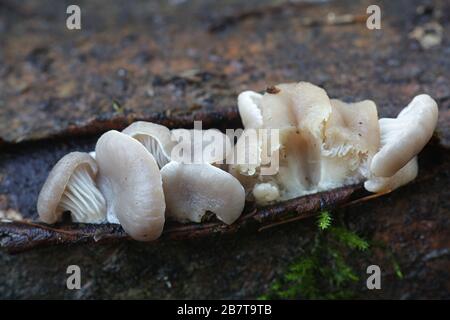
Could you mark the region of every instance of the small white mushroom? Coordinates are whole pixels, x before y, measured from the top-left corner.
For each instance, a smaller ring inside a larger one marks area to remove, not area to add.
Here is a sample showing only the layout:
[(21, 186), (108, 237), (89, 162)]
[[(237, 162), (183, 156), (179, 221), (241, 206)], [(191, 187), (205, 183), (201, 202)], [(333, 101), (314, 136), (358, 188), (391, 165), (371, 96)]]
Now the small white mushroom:
[(269, 128), (282, 129), (288, 127), (295, 127), (304, 132), (304, 135), (311, 135), (311, 137), (304, 137), (310, 139), (314, 139), (321, 136), (323, 127), (331, 112), (331, 106), (329, 98), (324, 89), (307, 82), (280, 84), (276, 86), (276, 93), (265, 93), (261, 102), (261, 107), (263, 118), (264, 127)]
[(239, 112), (243, 125), (245, 129), (255, 129), (263, 127), (263, 122), (262, 113), (260, 108), (260, 104), (263, 96), (257, 92), (249, 91), (245, 91), (240, 93), (238, 97), (238, 108)]
[(108, 221), (113, 222), (117, 220), (132, 238), (142, 241), (149, 241), (158, 238), (162, 232), (165, 220), (164, 215), (166, 205), (162, 185), (161, 175), (156, 161), (141, 143), (125, 134), (112, 130), (102, 135), (98, 141), (95, 149), (97, 162), (99, 167), (98, 184), (106, 199), (108, 213)]
[(211, 164), (222, 163), (222, 160), (227, 158), (227, 155), (232, 152), (232, 145), (228, 136), (216, 129), (209, 129), (205, 130), (195, 129), (171, 129), (172, 139), (176, 144), (171, 151), (171, 160), (176, 161), (181, 163), (192, 164), (208, 163)]
[(325, 125), (324, 136), (322, 147), (321, 172), (321, 180), (318, 188), (322, 190), (334, 188), (346, 184), (356, 183), (368, 176), (369, 167), (370, 161), (379, 148), (380, 142), (377, 108), (373, 101), (367, 100), (354, 103), (346, 103), (336, 99), (331, 99), (332, 111), (328, 120)]
[(275, 183), (265, 182), (263, 183), (259, 183), (255, 184), (255, 185), (252, 192), (255, 199), (257, 203), (264, 205), (264, 204), (268, 204), (280, 198), (280, 192), (278, 187)]
[[(377, 108), (374, 102), (367, 100), (354, 103), (348, 103), (335, 99), (330, 100), (323, 89), (306, 82), (276, 85), (266, 92), (261, 99), (250, 99), (252, 93), (244, 92), (238, 101), (243, 123), (251, 123), (253, 116), (259, 124), (259, 112), (262, 116), (263, 124), (252, 127), (278, 129), (280, 139), (271, 146), (259, 128), (256, 141), (254, 138), (250, 144), (245, 142), (252, 128), (246, 129), (235, 146), (235, 154), (244, 154), (246, 159), (253, 159), (253, 162), (238, 162), (230, 166), (230, 172), (244, 184), (248, 195), (254, 198), (258, 204), (262, 204), (289, 199), (316, 192), (356, 183), (369, 179), (373, 182), (376, 177), (370, 171), (370, 164), (380, 148), (380, 126), (378, 120)], [(271, 162), (268, 157), (264, 158), (268, 150), (278, 153), (279, 169), (274, 175), (268, 176), (262, 174), (263, 163)], [(411, 177), (414, 172), (404, 169), (402, 177)], [(407, 117), (404, 111), (400, 117)], [(408, 165), (410, 170), (414, 166)]]
[(245, 192), (238, 180), (228, 173), (209, 164), (183, 164), (173, 161), (163, 167), (161, 171), (163, 182), (164, 192), (166, 196), (167, 206), (167, 215), (181, 222), (193, 221), (194, 222), (201, 222), (202, 218), (207, 211), (213, 212), (222, 221), (227, 224), (232, 224), (242, 213), (245, 203)]
[(407, 164), (410, 160), (420, 152), (432, 136), (437, 123), (438, 115), (438, 108), (436, 103), (429, 95), (422, 94), (417, 96), (411, 101), (407, 107), (403, 109), (395, 119), (383, 118), (379, 120), (381, 141), (381, 148), (374, 156), (370, 166), (370, 170), (374, 176), (381, 177), (391, 177)]
[(94, 159), (86, 153), (78, 152), (72, 152), (60, 159), (52, 169), (38, 196), (37, 209), (40, 219), (46, 223), (52, 224), (57, 222), (61, 217), (63, 212), (70, 211), (72, 220), (76, 222), (89, 223), (97, 223), (104, 222), (106, 218), (106, 203), (104, 197), (97, 188), (94, 180), (98, 171), (98, 167)]
[(418, 173), (418, 164), (417, 157), (412, 158), (405, 166), (398, 171), (391, 177), (372, 177), (367, 180), (364, 184), (365, 189), (371, 192), (378, 193), (389, 192), (398, 188), (406, 184), (415, 179)]
[(122, 133), (129, 135), (137, 140), (144, 145), (149, 152), (154, 156), (160, 168), (172, 160), (187, 163), (216, 163), (226, 158), (227, 153), (232, 152), (231, 143), (228, 137), (216, 129), (203, 130), (191, 129), (193, 130), (183, 129), (178, 129), (170, 130), (166, 127), (158, 124), (143, 121), (139, 121), (133, 123), (122, 131)]
[(176, 142), (171, 139), (171, 132), (167, 127), (154, 123), (143, 121), (138, 121), (133, 123), (123, 130), (122, 133), (129, 135), (143, 144), (148, 151), (152, 154), (160, 168), (161, 168), (170, 161), (170, 154), (173, 147), (175, 146)]

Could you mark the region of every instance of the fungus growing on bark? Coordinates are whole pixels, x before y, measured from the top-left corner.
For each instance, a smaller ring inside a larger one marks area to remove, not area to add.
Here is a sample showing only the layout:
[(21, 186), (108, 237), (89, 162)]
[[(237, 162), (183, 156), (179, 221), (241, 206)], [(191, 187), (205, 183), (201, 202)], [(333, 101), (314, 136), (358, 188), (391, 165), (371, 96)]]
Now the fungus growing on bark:
[(438, 117), (438, 108), (436, 102), (429, 96), (424, 93), (415, 97), (398, 115), (396, 119), (388, 118), (381, 118), (379, 121), (381, 135), (381, 148), (374, 156), (370, 165), (370, 169), (369, 178), (364, 185), (367, 190), (373, 192), (386, 192), (391, 191), (415, 179), (418, 173), (417, 155), (431, 138), (436, 126)]
[(166, 196), (167, 204), (167, 215), (181, 222), (193, 221), (194, 222), (200, 222), (207, 211), (213, 212), (220, 220), (227, 224), (232, 224), (242, 213), (245, 203), (245, 191), (239, 181), (230, 174), (210, 164), (184, 164), (173, 161), (162, 168), (161, 172), (163, 181), (164, 192)]
[(373, 176), (366, 181), (365, 180), (364, 186), (366, 190), (376, 193), (389, 192), (398, 188), (410, 182), (415, 179), (418, 173), (418, 164), (417, 157), (412, 158), (405, 166), (398, 171), (391, 177), (379, 177)]
[(242, 122), (245, 128), (261, 128), (263, 125), (262, 113), (259, 107), (260, 103), (261, 103), (262, 95), (258, 93), (251, 91), (245, 91), (240, 93), (238, 97), (238, 107)]
[(133, 123), (122, 131), (122, 133), (129, 135), (142, 143), (145, 147), (155, 158), (160, 168), (172, 160), (185, 163), (216, 163), (226, 158), (226, 152), (231, 151), (231, 143), (227, 136), (215, 129), (202, 130), (194, 129), (176, 129), (170, 130), (164, 126), (149, 122), (141, 121)]
[[(389, 192), (413, 180), (418, 174), (417, 155), (430, 139), (437, 124), (438, 110), (436, 102), (426, 94), (417, 96), (393, 119), (383, 118), (379, 120), (375, 103), (369, 100), (351, 103), (329, 98), (323, 89), (306, 82), (270, 86), (263, 95), (248, 90), (238, 96), (238, 107), (245, 130), (232, 150), (230, 138), (217, 130), (179, 129), (172, 130), (157, 124), (141, 121), (133, 123), (121, 133), (113, 130), (101, 136), (94, 151), (90, 153), (73, 152), (62, 158), (52, 170), (40, 193), (37, 206), (39, 215), (44, 222), (55, 223), (64, 211), (70, 211), (73, 221), (96, 223), (107, 221), (120, 224), (130, 236), (137, 240), (148, 241), (160, 237), (165, 221), (165, 214), (181, 222), (201, 222), (206, 212), (213, 212), (223, 223), (232, 224), (240, 216), (244, 208), (246, 196), (263, 205), (364, 181), (365, 188), (372, 192)], [(228, 159), (230, 149), (236, 162), (228, 168), (229, 172), (220, 169), (222, 161)]]
[(55, 223), (59, 220), (64, 212), (69, 211), (74, 222), (91, 223), (97, 223), (104, 222), (106, 218), (106, 201), (94, 182), (98, 172), (98, 167), (95, 161), (89, 154), (80, 152), (71, 152), (58, 161), (49, 174), (47, 179), (42, 188), (38, 197), (37, 210), (40, 218), (43, 222), (51, 224)]
[[(252, 194), (257, 203), (265, 203), (289, 199), (363, 180), (368, 167), (368, 162), (378, 149), (379, 143), (379, 133), (376, 106), (371, 100), (348, 104), (338, 100), (330, 100), (323, 89), (306, 82), (276, 85), (276, 90), (270, 90), (259, 98), (258, 94), (247, 91), (240, 95), (239, 110), (246, 130), (235, 146), (235, 153), (245, 154), (247, 158), (257, 159), (252, 163), (243, 162), (231, 165), (231, 172), (248, 187), (252, 189)], [(278, 171), (271, 175), (262, 174), (261, 165), (270, 161), (276, 151), (278, 155)], [(251, 143), (245, 143), (245, 139), (256, 127), (258, 140)], [(269, 130), (278, 130), (278, 142), (268, 138)], [(249, 179), (242, 176), (253, 176), (253, 184), (248, 185)]]
[(171, 131), (167, 127), (154, 123), (143, 121), (138, 121), (133, 123), (123, 130), (122, 133), (129, 135), (140, 142), (152, 154), (160, 168), (161, 168), (170, 161), (170, 153), (176, 142), (171, 140)]
[[(301, 82), (296, 84), (281, 84), (261, 95), (250, 91), (243, 92), (238, 99), (239, 110), (245, 129), (234, 149), (235, 154), (244, 154), (240, 159), (253, 159), (253, 162), (242, 161), (230, 166), (230, 172), (240, 180), (257, 203), (263, 204), (292, 198), (307, 194), (367, 180), (365, 184), (367, 191), (380, 192), (397, 188), (415, 178), (418, 170), (416, 156), (430, 139), (436, 126), (438, 114), (437, 103), (427, 95), (419, 95), (394, 119), (378, 119), (376, 104), (369, 100), (353, 103), (348, 103), (335, 99), (330, 100), (324, 90), (309, 83)], [(279, 153), (279, 170), (274, 175), (264, 175), (261, 169), (263, 164), (269, 162), (274, 151)], [(277, 129), (279, 133), (279, 141), (275, 142), (267, 140), (267, 133), (260, 129)], [(252, 134), (258, 137), (247, 144), (247, 139)]]
[(120, 223), (126, 232), (134, 239), (142, 241), (149, 241), (158, 238), (162, 232), (165, 220), (164, 214), (166, 205), (163, 191), (160, 171), (154, 158), (141, 143), (125, 134), (112, 130), (102, 135), (98, 141), (95, 149), (97, 162), (99, 167), (98, 182), (99, 187), (106, 199), (108, 221)]
[(430, 139), (436, 126), (438, 117), (438, 108), (436, 102), (428, 95), (422, 94), (415, 97), (398, 115), (396, 119), (388, 118), (380, 118), (379, 123), (381, 134), (381, 148), (373, 158), (370, 166), (370, 170), (375, 176), (384, 177), (390, 177), (403, 167), (415, 156), (419, 153)]

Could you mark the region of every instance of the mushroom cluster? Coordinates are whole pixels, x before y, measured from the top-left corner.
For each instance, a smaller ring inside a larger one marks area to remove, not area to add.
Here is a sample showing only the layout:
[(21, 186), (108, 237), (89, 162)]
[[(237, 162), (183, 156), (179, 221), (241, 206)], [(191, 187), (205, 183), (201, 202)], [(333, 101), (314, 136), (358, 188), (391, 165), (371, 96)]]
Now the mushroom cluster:
[(242, 213), (245, 203), (245, 192), (243, 187), (235, 177), (220, 168), (232, 146), (228, 137), (216, 129), (203, 130), (169, 129), (164, 126), (149, 122), (137, 121), (120, 132), (113, 130), (104, 133), (98, 140), (94, 151), (89, 153), (73, 152), (66, 155), (53, 167), (39, 194), (37, 205), (38, 214), (43, 222), (51, 224), (58, 222), (64, 212), (70, 212), (73, 221), (83, 223), (102, 223), (106, 222), (120, 224), (132, 238), (142, 241), (150, 241), (158, 238), (162, 233), (166, 217), (182, 222), (195, 222), (200, 223), (207, 212), (215, 214), (217, 218), (227, 224), (232, 224)]
[(42, 222), (53, 224), (60, 220), (64, 212), (70, 212), (73, 221), (81, 223), (119, 223), (132, 238), (142, 241), (154, 240), (160, 236), (167, 218), (182, 222), (202, 223), (207, 212), (213, 213), (217, 218), (227, 224), (233, 224), (242, 213), (246, 200), (264, 205), (346, 185), (363, 182), (367, 191), (379, 193), (391, 191), (413, 180), (418, 174), (417, 155), (431, 138), (437, 123), (438, 109), (436, 102), (426, 94), (419, 95), (393, 119), (385, 118), (378, 119), (377, 108), (374, 102), (367, 100), (351, 103), (329, 98), (322, 88), (306, 82), (272, 86), (263, 94), (245, 90), (238, 97), (238, 107), (244, 129), (233, 147), (232, 138), (215, 129), (204, 130), (170, 129), (158, 124), (142, 121), (134, 122), (121, 132), (113, 130), (104, 133), (98, 140), (94, 152), (71, 152), (59, 160), (51, 171), (38, 197), (37, 210)]
[[(323, 89), (310, 83), (299, 83), (281, 84), (268, 89), (263, 95), (252, 91), (243, 91), (238, 98), (238, 108), (245, 130), (234, 147), (235, 159), (256, 159), (252, 161), (238, 161), (230, 165), (230, 172), (241, 181), (245, 188), (247, 197), (259, 204), (266, 204), (289, 199), (304, 195), (364, 181), (366, 190), (378, 193), (391, 191), (413, 180), (418, 174), (417, 155), (431, 138), (437, 123), (438, 109), (436, 102), (428, 95), (419, 95), (394, 119), (382, 118), (378, 120), (377, 107), (373, 101), (367, 100), (354, 103), (348, 103), (335, 99), (330, 99)], [(268, 138), (270, 131), (277, 131), (279, 139), (274, 141)], [(270, 165), (276, 172), (265, 173), (265, 165)], [(256, 135), (258, 139), (248, 140), (251, 134)]]

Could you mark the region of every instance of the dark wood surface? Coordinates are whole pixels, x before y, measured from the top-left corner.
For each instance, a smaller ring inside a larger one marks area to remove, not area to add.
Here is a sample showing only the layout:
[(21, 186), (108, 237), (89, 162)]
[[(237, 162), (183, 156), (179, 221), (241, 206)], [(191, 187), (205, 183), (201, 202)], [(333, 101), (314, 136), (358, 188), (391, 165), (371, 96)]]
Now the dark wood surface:
[[(59, 157), (71, 150), (92, 150), (97, 135), (111, 128), (122, 128), (135, 119), (146, 119), (177, 127), (191, 126), (194, 119), (204, 120), (207, 127), (239, 127), (235, 95), (246, 88), (260, 91), (277, 83), (304, 80), (323, 86), (331, 96), (350, 101), (371, 99), (376, 102), (380, 116), (394, 116), (417, 94), (427, 92), (439, 102), (440, 115), (436, 141), (421, 158), (421, 171), (417, 181), (391, 194), (337, 211), (349, 228), (371, 239), (384, 242), (398, 259), (405, 277), (397, 280), (386, 252), (374, 251), (371, 259), (355, 262), (364, 278), (365, 264), (377, 263), (383, 268), (383, 291), (367, 291), (363, 282), (356, 290), (362, 298), (450, 298), (449, 188), (450, 50), (450, 4), (446, 1), (377, 1), (382, 10), (382, 30), (368, 31), (362, 18), (370, 1), (328, 1), (309, 3), (274, 1), (151, 1), (79, 1), (82, 11), (82, 31), (68, 31), (65, 27), (66, 1), (0, 1), (0, 211), (36, 221), (35, 205), (37, 194), (49, 170)], [(261, 295), (312, 240), (317, 229), (310, 219), (258, 231), (252, 229), (222, 236), (146, 244), (124, 241), (107, 244), (85, 244), (74, 246), (58, 246), (12, 255), (0, 250), (0, 297), (130, 298), (135, 297), (170, 298), (253, 298)], [(442, 42), (433, 48), (425, 49), (409, 33), (431, 21), (443, 27)], [(74, 293), (65, 289), (65, 268), (70, 264), (79, 264), (84, 272), (83, 290)], [(329, 12), (354, 15), (351, 23), (331, 25), (325, 21)], [(11, 225), (0, 230), (0, 244), (5, 246), (13, 234)]]

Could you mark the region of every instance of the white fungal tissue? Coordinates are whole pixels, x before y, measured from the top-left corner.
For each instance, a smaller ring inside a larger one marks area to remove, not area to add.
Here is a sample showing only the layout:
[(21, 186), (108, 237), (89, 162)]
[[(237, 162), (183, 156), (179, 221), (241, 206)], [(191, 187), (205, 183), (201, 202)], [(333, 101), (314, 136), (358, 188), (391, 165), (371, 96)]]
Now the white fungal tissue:
[[(66, 211), (70, 212), (73, 221), (81, 223), (119, 223), (130, 236), (139, 241), (152, 241), (162, 234), (166, 218), (183, 222), (201, 223), (207, 211), (215, 214), (216, 218), (227, 224), (232, 224), (240, 217), (247, 199), (259, 205), (266, 205), (321, 191), (363, 182), (366, 190), (378, 193), (389, 192), (415, 179), (418, 173), (418, 154), (430, 140), (437, 124), (438, 106), (430, 96), (424, 94), (417, 96), (394, 118), (378, 118), (377, 107), (373, 101), (367, 100), (351, 103), (329, 98), (324, 89), (307, 82), (279, 84), (269, 88), (265, 94), (245, 90), (238, 97), (238, 108), (244, 127), (243, 133), (233, 147), (230, 138), (216, 129), (202, 130), (169, 129), (163, 125), (142, 121), (135, 122), (121, 132), (108, 130), (99, 140), (94, 151), (89, 153), (73, 152), (66, 155), (52, 169), (38, 197), (37, 208), (41, 220), (49, 224), (56, 223)], [(223, 165), (231, 157), (234, 162)]]
[[(247, 197), (262, 205), (285, 200), (308, 194), (365, 181), (365, 188), (372, 192), (384, 192), (393, 190), (411, 181), (416, 177), (418, 170), (416, 156), (430, 139), (436, 126), (438, 111), (436, 103), (429, 95), (419, 95), (394, 119), (378, 119), (377, 108), (373, 101), (367, 100), (354, 103), (348, 103), (335, 99), (330, 99), (325, 91), (321, 88), (306, 82), (276, 85), (262, 95), (249, 91), (242, 92), (238, 98), (239, 111), (244, 127), (244, 133), (235, 145), (235, 153), (258, 160), (252, 163), (244, 162), (233, 163), (230, 167), (230, 172), (245, 186)], [(278, 152), (277, 173), (268, 175), (262, 173), (263, 159), (272, 156), (267, 150)], [(268, 131), (256, 130), (257, 142), (247, 143), (244, 139), (257, 129), (278, 129), (279, 139), (275, 144), (266, 137)]]
[(99, 190), (95, 182), (98, 171), (98, 166), (94, 159), (87, 153), (77, 152), (71, 152), (59, 160), (50, 172), (48, 177), (42, 188), (38, 197), (37, 210), (41, 220), (47, 223), (55, 223), (59, 221), (63, 213), (67, 211), (71, 213), (72, 220), (76, 222), (95, 223), (103, 222), (106, 218), (106, 202), (103, 195)]

